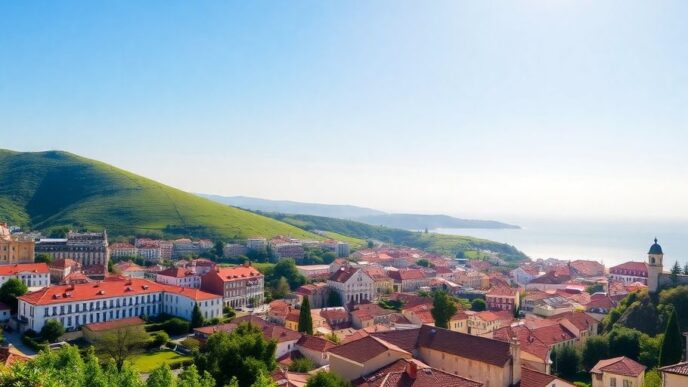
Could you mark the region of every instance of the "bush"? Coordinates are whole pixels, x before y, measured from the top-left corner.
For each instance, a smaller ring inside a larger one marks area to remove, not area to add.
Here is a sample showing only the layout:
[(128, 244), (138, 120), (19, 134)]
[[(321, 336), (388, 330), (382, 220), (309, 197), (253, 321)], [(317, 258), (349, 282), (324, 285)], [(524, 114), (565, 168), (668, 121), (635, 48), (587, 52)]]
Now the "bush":
[(168, 334), (164, 331), (157, 331), (153, 332), (150, 332), (150, 346), (153, 347), (159, 347), (165, 344), (170, 341), (170, 338)]
[(187, 338), (181, 342), (181, 345), (185, 347), (191, 351), (195, 351), (199, 350), (200, 346), (200, 341), (196, 339), (190, 337), (188, 338)]
[(315, 368), (316, 368), (316, 364), (308, 358), (298, 358), (293, 360), (293, 361), (289, 366), (289, 371), (296, 372), (305, 373)]

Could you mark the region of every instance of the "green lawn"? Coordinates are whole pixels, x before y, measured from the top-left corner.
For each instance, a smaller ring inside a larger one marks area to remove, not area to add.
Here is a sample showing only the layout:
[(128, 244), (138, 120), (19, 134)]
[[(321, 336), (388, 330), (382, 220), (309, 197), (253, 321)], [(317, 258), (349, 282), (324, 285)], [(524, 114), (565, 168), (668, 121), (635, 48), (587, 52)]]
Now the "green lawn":
[(138, 371), (142, 373), (149, 373), (165, 362), (169, 365), (193, 359), (189, 356), (181, 355), (169, 350), (159, 351), (142, 353), (131, 357), (129, 360)]

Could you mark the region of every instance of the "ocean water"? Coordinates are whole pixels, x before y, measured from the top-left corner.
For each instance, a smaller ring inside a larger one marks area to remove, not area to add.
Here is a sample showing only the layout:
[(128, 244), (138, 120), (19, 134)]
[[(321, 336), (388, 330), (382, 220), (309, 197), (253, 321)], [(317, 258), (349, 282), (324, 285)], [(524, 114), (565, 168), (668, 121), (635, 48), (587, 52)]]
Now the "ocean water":
[(655, 222), (584, 222), (546, 221), (526, 221), (518, 223), (522, 229), (436, 229), (431, 232), (447, 234), (472, 236), (510, 244), (514, 246), (532, 258), (585, 259), (600, 261), (609, 267), (630, 260), (638, 261), (647, 259), (647, 252), (656, 236), (663, 249), (665, 270), (669, 270), (676, 260), (683, 267), (688, 261), (688, 222), (659, 223)]

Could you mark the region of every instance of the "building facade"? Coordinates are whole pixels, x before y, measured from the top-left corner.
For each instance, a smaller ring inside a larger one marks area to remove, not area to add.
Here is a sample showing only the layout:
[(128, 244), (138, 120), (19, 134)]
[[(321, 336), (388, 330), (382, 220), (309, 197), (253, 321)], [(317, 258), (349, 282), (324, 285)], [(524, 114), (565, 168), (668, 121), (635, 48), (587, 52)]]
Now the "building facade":
[(106, 231), (99, 233), (79, 233), (70, 231), (65, 239), (40, 239), (35, 248), (36, 252), (49, 255), (53, 260), (70, 258), (78, 262), (84, 267), (93, 266), (101, 266), (106, 268), (110, 259), (110, 250)]
[(28, 287), (30, 288), (41, 287), (46, 287), (50, 285), (50, 271), (48, 265), (44, 263), (29, 263), (25, 264), (0, 265), (0, 286), (12, 278), (18, 279)]
[(374, 280), (361, 269), (350, 267), (343, 267), (331, 275), (327, 283), (329, 288), (339, 293), (341, 299), (344, 304), (354, 303), (355, 304), (365, 301), (374, 301), (376, 292)]
[(27, 236), (22, 236), (12, 235), (12, 234), (7, 224), (0, 224), (0, 265), (26, 263), (30, 263), (34, 262), (35, 256), (35, 243), (33, 239)]
[(214, 294), (222, 295), (224, 305), (235, 308), (240, 307), (245, 307), (252, 304), (262, 304), (264, 299), (264, 276), (256, 269), (248, 263), (241, 266), (234, 267), (218, 268), (210, 271), (201, 277), (201, 289)]

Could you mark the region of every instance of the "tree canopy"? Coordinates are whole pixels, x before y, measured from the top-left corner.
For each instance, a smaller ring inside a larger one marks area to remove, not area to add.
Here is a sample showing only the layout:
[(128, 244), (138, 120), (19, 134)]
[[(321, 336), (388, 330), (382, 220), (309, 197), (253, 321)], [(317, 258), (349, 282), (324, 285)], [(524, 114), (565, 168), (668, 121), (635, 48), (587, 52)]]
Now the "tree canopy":
[(300, 310), (299, 314), (299, 318), (298, 331), (302, 333), (305, 333), (309, 335), (313, 335), (313, 325), (310, 307), (309, 302), (309, 297), (304, 297)]
[(17, 313), (18, 302), (17, 297), (24, 295), (28, 291), (28, 287), (20, 280), (16, 278), (11, 278), (0, 286), (0, 301), (2, 302), (11, 308), (12, 313)]
[(471, 301), (471, 310), (474, 311), (482, 311), (486, 310), (487, 306), (486, 302), (481, 299), (477, 298)]
[(446, 292), (442, 291), (435, 291), (433, 297), (433, 306), (431, 313), (435, 321), (435, 326), (442, 328), (449, 328), (448, 324), (452, 316), (456, 313), (457, 309), (456, 305)]
[(659, 366), (665, 366), (675, 364), (681, 361), (683, 353), (683, 341), (677, 320), (677, 316), (675, 310), (672, 310), (666, 328), (659, 355)]

